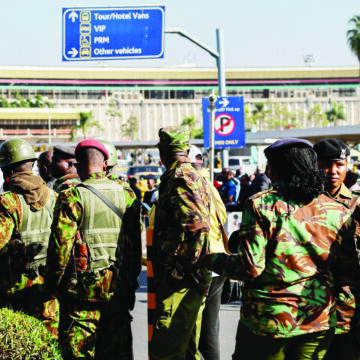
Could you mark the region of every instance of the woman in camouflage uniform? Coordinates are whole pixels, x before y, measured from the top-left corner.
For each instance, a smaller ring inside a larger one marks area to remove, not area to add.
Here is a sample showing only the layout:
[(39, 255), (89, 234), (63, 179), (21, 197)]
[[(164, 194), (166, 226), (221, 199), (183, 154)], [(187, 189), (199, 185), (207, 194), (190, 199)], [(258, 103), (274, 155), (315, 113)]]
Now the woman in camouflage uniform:
[[(277, 184), (275, 189), (261, 192), (251, 197), (245, 204), (241, 227), (234, 235), (239, 238), (238, 255), (213, 254), (202, 257), (202, 263), (219, 274), (244, 281), (243, 302), (236, 340), (236, 345), (233, 359), (251, 360), (282, 359), (290, 360), (311, 359), (322, 359), (331, 341), (336, 323), (335, 302), (333, 284), (335, 276), (343, 275), (342, 280), (350, 283), (359, 276), (359, 264), (355, 250), (356, 225), (349, 210), (339, 202), (323, 193), (324, 174), (317, 169), (316, 156), (309, 141), (297, 139), (284, 139), (276, 142), (265, 150), (269, 168), (269, 176), (273, 184)], [(346, 264), (347, 269), (341, 269)]]

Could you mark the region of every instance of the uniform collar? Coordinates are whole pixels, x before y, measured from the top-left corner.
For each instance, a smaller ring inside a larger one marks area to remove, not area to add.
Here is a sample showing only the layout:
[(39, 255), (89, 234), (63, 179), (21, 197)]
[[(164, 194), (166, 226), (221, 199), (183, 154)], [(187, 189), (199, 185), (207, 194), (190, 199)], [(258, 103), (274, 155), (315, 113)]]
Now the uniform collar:
[(103, 172), (98, 172), (92, 173), (87, 176), (86, 180), (89, 179), (104, 179), (106, 177), (106, 173), (105, 171)]
[(339, 189), (336, 194), (332, 196), (333, 198), (338, 199), (351, 199), (353, 196), (352, 192), (342, 183)]

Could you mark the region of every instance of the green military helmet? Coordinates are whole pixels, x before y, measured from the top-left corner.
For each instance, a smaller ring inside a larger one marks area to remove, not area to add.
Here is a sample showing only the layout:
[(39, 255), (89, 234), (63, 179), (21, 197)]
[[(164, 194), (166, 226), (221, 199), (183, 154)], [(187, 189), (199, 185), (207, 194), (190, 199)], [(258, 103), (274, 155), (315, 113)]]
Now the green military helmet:
[(108, 152), (109, 153), (108, 166), (113, 166), (117, 165), (117, 152), (115, 147), (112, 142), (105, 140), (97, 140), (100, 142), (104, 145)]
[(30, 143), (22, 139), (13, 139), (4, 142), (0, 148), (0, 168), (19, 162), (26, 160), (36, 160), (37, 158), (33, 149)]

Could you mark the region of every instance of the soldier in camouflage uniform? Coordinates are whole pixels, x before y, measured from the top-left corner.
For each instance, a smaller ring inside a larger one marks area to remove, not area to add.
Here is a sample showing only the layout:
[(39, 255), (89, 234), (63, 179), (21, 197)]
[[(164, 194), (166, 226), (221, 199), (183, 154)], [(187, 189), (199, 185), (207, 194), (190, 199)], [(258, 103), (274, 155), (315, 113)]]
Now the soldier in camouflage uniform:
[(53, 209), (56, 197), (54, 192), (48, 188), (42, 178), (33, 174), (32, 169), (36, 156), (30, 144), (22, 139), (13, 139), (3, 143), (0, 149), (0, 166), (5, 180), (4, 187), (6, 192), (0, 195), (0, 306), (7, 307), (20, 311), (37, 318), (42, 321), (55, 338), (57, 337), (58, 317), (59, 306), (57, 300), (49, 296), (44, 292), (43, 279), (47, 245), (49, 240)]
[(51, 175), (50, 166), (52, 159), (52, 157), (53, 151), (50, 150), (40, 153), (37, 160), (38, 174), (45, 182), (47, 186), (51, 189), (53, 189), (53, 185), (56, 179)]
[[(324, 187), (326, 192), (333, 198), (341, 202), (346, 206), (354, 213), (360, 204), (359, 194), (353, 193), (345, 186), (344, 182), (347, 172), (347, 158), (350, 154), (349, 148), (342, 142), (333, 138), (322, 140), (314, 144), (314, 149), (317, 154), (318, 164), (319, 169), (325, 171), (325, 180)], [(338, 359), (347, 360), (359, 359), (359, 345), (356, 339), (356, 334), (359, 330), (358, 324), (355, 324), (353, 317), (355, 310), (355, 297), (349, 286), (343, 286), (336, 294), (336, 305), (337, 323), (333, 340), (326, 356), (326, 360), (334, 360)]]
[[(49, 243), (45, 282), (48, 288), (59, 292), (61, 312), (59, 334), (65, 359), (133, 359), (132, 347), (131, 318), (129, 308), (133, 307), (134, 295), (137, 285), (137, 279), (141, 269), (140, 206), (131, 190), (123, 189), (120, 185), (106, 178), (106, 171), (108, 153), (105, 147), (96, 140), (88, 139), (79, 143), (75, 150), (78, 172), (83, 183), (60, 193), (55, 206), (51, 237)], [(76, 238), (76, 234), (79, 229), (82, 236), (80, 240)]]
[[(221, 360), (220, 351), (220, 312), (222, 290), (226, 278), (213, 273), (208, 295), (207, 296), (204, 309), (202, 316), (201, 330), (199, 344), (199, 351), (203, 360)], [(213, 185), (210, 179), (210, 174), (207, 168), (202, 168), (203, 158), (201, 151), (195, 146), (191, 146), (189, 157), (192, 165), (205, 180), (209, 194), (211, 194), (210, 219), (210, 233), (209, 237), (210, 253), (222, 252), (226, 252), (224, 245), (222, 232), (220, 228), (220, 223), (225, 224), (227, 218), (227, 214), (225, 206), (221, 198), (219, 193)]]
[(284, 139), (276, 142), (265, 150), (269, 168), (269, 176), (272, 182), (278, 185), (277, 189), (264, 191), (252, 196), (245, 204), (241, 227), (235, 234), (240, 237), (238, 254), (231, 256), (224, 254), (211, 254), (203, 257), (200, 263), (221, 275), (245, 281), (242, 297), (241, 314), (236, 339), (236, 345), (233, 359), (251, 360), (278, 359), (322, 359), (330, 344), (336, 323), (335, 300), (333, 284), (334, 278), (342, 277), (343, 282), (356, 283), (359, 276), (359, 262), (356, 250), (355, 242), (359, 232), (358, 223), (354, 221), (351, 211), (341, 203), (323, 193), (324, 174), (317, 169), (316, 156), (309, 141), (297, 139)]
[(75, 156), (75, 148), (67, 146), (55, 146), (53, 150), (52, 161), (50, 165), (51, 173), (56, 179), (53, 188), (58, 193), (61, 191), (75, 186), (81, 182), (77, 173)]
[(113, 170), (114, 168), (117, 164), (117, 154), (116, 149), (112, 142), (105, 140), (99, 140), (99, 142), (103, 144), (107, 150), (109, 154), (109, 157), (107, 165), (106, 172), (108, 178), (114, 180), (118, 180), (117, 175), (113, 174)]
[(149, 348), (149, 356), (151, 360), (160, 359), (200, 359), (198, 348), (201, 320), (201, 316), (205, 301), (205, 296), (212, 280), (209, 271), (197, 265), (200, 255), (208, 253), (209, 247), (209, 211), (210, 207), (209, 198), (204, 181), (192, 167), (187, 155), (190, 148), (189, 141), (189, 133), (184, 127), (167, 127), (159, 130), (160, 141), (157, 145), (160, 151), (161, 162), (166, 166), (166, 171), (161, 177), (159, 192), (159, 198), (155, 204), (156, 208), (153, 233), (154, 271), (156, 310), (154, 314), (153, 333)]

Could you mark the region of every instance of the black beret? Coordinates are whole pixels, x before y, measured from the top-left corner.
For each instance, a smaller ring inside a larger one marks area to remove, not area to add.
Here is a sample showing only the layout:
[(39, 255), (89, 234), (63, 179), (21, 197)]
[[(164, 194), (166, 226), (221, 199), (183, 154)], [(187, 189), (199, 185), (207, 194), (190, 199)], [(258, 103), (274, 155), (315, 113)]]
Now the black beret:
[(264, 152), (266, 156), (273, 151), (278, 151), (278, 150), (283, 148), (300, 147), (307, 147), (311, 148), (313, 147), (312, 143), (307, 140), (303, 139), (295, 138), (285, 138), (276, 141), (265, 149)]
[(344, 160), (350, 155), (350, 151), (348, 147), (341, 141), (334, 138), (327, 138), (329, 139), (322, 140), (314, 144), (314, 149), (317, 154), (317, 158), (320, 160)]
[(54, 146), (53, 150), (53, 154), (55, 154), (61, 157), (68, 158), (75, 158), (75, 147), (65, 146)]

